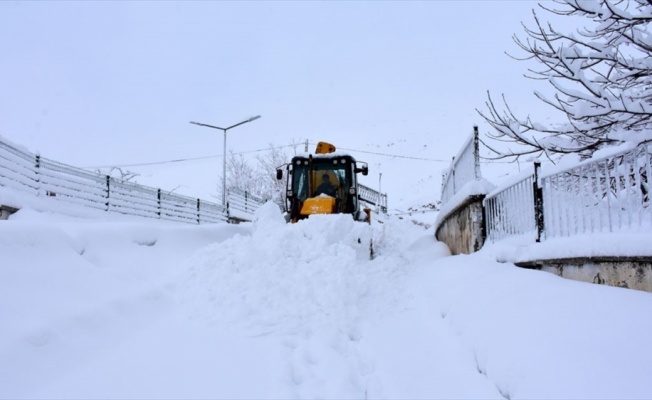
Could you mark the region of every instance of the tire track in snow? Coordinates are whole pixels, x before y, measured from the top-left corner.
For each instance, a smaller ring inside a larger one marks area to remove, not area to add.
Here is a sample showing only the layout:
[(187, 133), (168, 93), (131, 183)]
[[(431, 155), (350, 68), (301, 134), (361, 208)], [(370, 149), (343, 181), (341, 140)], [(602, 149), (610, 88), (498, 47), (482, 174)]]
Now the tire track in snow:
[[(408, 289), (420, 286), (407, 283), (423, 265), (423, 257), (437, 258), (446, 254), (425, 231), (404, 221), (383, 232), (384, 242), (378, 246), (378, 257), (369, 261), (365, 240), (357, 240), (369, 233), (369, 225), (356, 223), (347, 215), (318, 216), (289, 225), (271, 215), (269, 220), (262, 219), (254, 225), (251, 236), (240, 236), (203, 250), (190, 262), (191, 268), (182, 290), (182, 302), (192, 317), (216, 325), (242, 329), (252, 336), (261, 335), (277, 337), (285, 359), (283, 367), (291, 397), (300, 398), (466, 397), (501, 398), (490, 383), (478, 374), (472, 353), (468, 352), (462, 361), (455, 359), (462, 346), (437, 315), (420, 293), (411, 293)], [(419, 229), (428, 238), (414, 248), (415, 229)], [(470, 390), (464, 387), (469, 381), (476, 382)]]
[(254, 225), (252, 236), (240, 236), (203, 250), (191, 262), (191, 269), (182, 291), (182, 302), (193, 318), (202, 319), (213, 325), (233, 325), (243, 327), (252, 335), (279, 335), (287, 358), (287, 381), (294, 389), (294, 397), (364, 397), (369, 375), (373, 374), (375, 364), (366, 350), (360, 325), (363, 317), (370, 314), (380, 314), (394, 303), (404, 271), (400, 265), (376, 260), (370, 262), (368, 245), (373, 227), (354, 221), (347, 215), (315, 216), (290, 226), (272, 216)]

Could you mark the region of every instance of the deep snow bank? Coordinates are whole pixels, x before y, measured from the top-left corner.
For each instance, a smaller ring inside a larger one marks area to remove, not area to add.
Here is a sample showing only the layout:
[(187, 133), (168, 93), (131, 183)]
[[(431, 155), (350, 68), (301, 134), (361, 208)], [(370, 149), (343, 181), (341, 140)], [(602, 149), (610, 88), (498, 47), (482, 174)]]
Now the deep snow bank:
[(568, 280), (546, 272), (517, 268), (512, 264), (495, 262), (491, 255), (482, 252), (471, 255), (462, 255), (440, 259), (430, 268), (418, 268), (412, 278), (420, 286), (432, 313), (437, 315), (473, 354), (478, 372), (493, 382), (504, 398), (589, 399), (648, 399), (652, 397), (652, 382), (648, 379), (652, 371), (652, 349), (646, 343), (647, 334), (652, 328), (652, 321), (649, 317), (652, 306), (652, 294), (644, 292)]
[[(7, 322), (0, 331), (0, 398), (514, 398), (651, 398), (652, 351), (644, 341), (652, 326), (648, 317), (652, 294), (565, 280), (544, 272), (524, 270), (496, 262), (486, 253), (449, 257), (444, 245), (434, 241), (433, 232), (394, 217), (370, 227), (341, 216), (319, 216), (287, 226), (275, 209), (262, 208), (254, 224), (197, 227), (151, 221), (116, 223), (73, 218), (23, 210), (0, 225), (0, 321)], [(366, 238), (373, 235), (379, 254), (370, 261)]]
[[(356, 398), (431, 397), (434, 393), (469, 393), (484, 397), (493, 390), (479, 389), (472, 379), (479, 378), (473, 369), (454, 362), (455, 366), (444, 370), (450, 384), (437, 384), (423, 368), (423, 361), (400, 363), (401, 370), (410, 372), (396, 380), (392, 375), (396, 343), (423, 348), (434, 365), (443, 362), (430, 355), (432, 348), (435, 353), (442, 347), (437, 343), (430, 343), (429, 330), (425, 331), (413, 324), (415, 316), (401, 317), (413, 294), (407, 284), (416, 259), (436, 259), (448, 254), (446, 247), (435, 242), (432, 233), (407, 220), (390, 220), (370, 225), (354, 221), (349, 215), (318, 215), (294, 224), (286, 224), (274, 207), (260, 209), (250, 235), (239, 235), (200, 250), (188, 263), (188, 269), (177, 293), (181, 305), (196, 323), (218, 327), (278, 341), (281, 357), (274, 362), (271, 371), (284, 371), (279, 395), (267, 392), (265, 396), (289, 398)], [(459, 372), (468, 379), (471, 389), (460, 391)], [(415, 343), (393, 335), (411, 335), (414, 330), (420, 331)], [(369, 243), (373, 236), (376, 256), (372, 261), (369, 256)], [(393, 326), (398, 320), (406, 323), (400, 326)], [(446, 387), (439, 392), (433, 386)]]
[(0, 322), (0, 398), (50, 397), (49, 386), (67, 376), (73, 377), (72, 391), (61, 391), (60, 398), (76, 397), (85, 398), (96, 392), (79, 390), (79, 384), (74, 382), (76, 372), (114, 350), (118, 344), (174, 310), (174, 280), (187, 259), (197, 249), (247, 231), (250, 227), (221, 224), (200, 227), (138, 219), (114, 222), (72, 217), (50, 212), (41, 212), (25, 207), (0, 224)]
[[(346, 325), (357, 319), (361, 307), (367, 308), (365, 312), (385, 310), (401, 291), (402, 280), (409, 270), (405, 252), (396, 249), (407, 246), (414, 237), (414, 231), (426, 231), (407, 221), (393, 222), (391, 229), (385, 229), (388, 223), (371, 225), (354, 221), (350, 215), (316, 215), (295, 224), (286, 224), (275, 205), (267, 205), (259, 210), (250, 235), (238, 235), (226, 241), (206, 247), (197, 253), (189, 263), (190, 267), (180, 292), (180, 299), (194, 318), (204, 318), (214, 323), (234, 322), (243, 323), (258, 331), (292, 331), (302, 325), (309, 325), (313, 328), (323, 325)], [(373, 238), (376, 259), (370, 260), (370, 242)]]

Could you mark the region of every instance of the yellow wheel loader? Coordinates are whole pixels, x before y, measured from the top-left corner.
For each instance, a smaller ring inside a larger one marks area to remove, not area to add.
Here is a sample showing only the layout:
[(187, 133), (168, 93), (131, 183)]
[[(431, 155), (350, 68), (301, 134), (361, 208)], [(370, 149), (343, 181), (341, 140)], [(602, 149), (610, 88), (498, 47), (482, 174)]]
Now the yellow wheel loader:
[(335, 146), (324, 142), (318, 142), (315, 154), (310, 154), (295, 156), (290, 163), (277, 167), (277, 179), (287, 178), (286, 201), (286, 209), (288, 222), (296, 222), (313, 214), (337, 214), (341, 213), (350, 214), (357, 220), (370, 222), (371, 212), (368, 203), (374, 204), (360, 195), (357, 174), (368, 175), (368, 165), (363, 162), (358, 163), (351, 155), (336, 151)]

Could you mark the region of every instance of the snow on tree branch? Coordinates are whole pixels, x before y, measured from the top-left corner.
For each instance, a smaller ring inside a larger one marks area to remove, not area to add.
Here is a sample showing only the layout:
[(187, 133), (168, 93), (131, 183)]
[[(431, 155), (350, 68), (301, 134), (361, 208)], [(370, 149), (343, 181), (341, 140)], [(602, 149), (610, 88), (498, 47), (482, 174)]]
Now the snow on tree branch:
[(476, 110), (495, 130), (487, 136), (492, 139), (510, 142), (520, 145), (516, 150), (503, 151), (491, 147), (497, 158), (516, 157), (528, 154), (555, 154), (578, 153), (586, 158), (602, 147), (628, 141), (636, 141), (639, 133), (652, 127), (652, 0), (555, 0), (555, 6), (538, 5), (544, 12), (558, 16), (580, 18), (586, 23), (575, 31), (563, 31), (546, 22), (533, 10), (533, 25), (523, 23), (524, 37), (514, 35), (512, 39), (525, 56), (509, 56), (517, 60), (537, 63), (536, 68), (529, 68), (528, 78), (548, 81), (556, 93), (553, 97), (546, 97), (535, 91), (536, 97), (554, 109), (566, 122), (554, 125), (532, 122), (529, 117), (519, 118), (512, 112), (503, 95), (504, 108), (498, 110), (489, 92), (485, 111)]

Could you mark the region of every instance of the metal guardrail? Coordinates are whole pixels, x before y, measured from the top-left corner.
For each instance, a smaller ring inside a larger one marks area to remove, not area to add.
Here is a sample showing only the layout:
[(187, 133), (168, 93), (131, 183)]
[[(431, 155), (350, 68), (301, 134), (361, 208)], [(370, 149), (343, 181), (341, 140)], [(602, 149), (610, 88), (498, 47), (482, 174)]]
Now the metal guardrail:
[(472, 133), (462, 147), (459, 153), (453, 158), (450, 166), (443, 174), (442, 180), (441, 203), (444, 204), (450, 200), (466, 183), (477, 180), (482, 179), (479, 160), (479, 146), (478, 127), (474, 126), (473, 135)]
[(540, 164), (535, 163), (535, 173), (488, 194), (484, 201), (487, 238), (494, 242), (510, 237), (522, 237), (539, 240), (583, 234), (618, 232), (652, 228), (652, 184), (650, 180), (652, 175), (652, 141), (646, 141), (631, 149), (600, 158), (587, 160), (569, 168), (541, 174)]
[(384, 194), (377, 191), (361, 184), (358, 184), (359, 198), (363, 201), (372, 205), (379, 207), (380, 211), (386, 214), (388, 209), (387, 194)]
[(0, 165), (3, 167), (0, 170), (0, 184), (22, 192), (29, 192), (35, 195), (37, 194), (39, 184), (37, 175), (34, 170), (35, 157), (1, 141), (0, 142)]
[(494, 242), (510, 237), (518, 236), (533, 240), (539, 240), (535, 211), (535, 176), (531, 174), (506, 187), (501, 188), (489, 193), (483, 200), (483, 204), (487, 229), (487, 240)]
[(652, 140), (640, 144), (632, 149), (594, 160), (587, 160), (574, 167), (542, 175), (538, 182), (543, 191), (543, 206), (545, 234), (548, 238), (598, 232), (632, 231), (642, 227), (652, 227), (652, 201), (651, 197), (652, 155)]
[(253, 214), (256, 209), (264, 204), (265, 200), (251, 194), (246, 191), (236, 188), (232, 188), (227, 190), (227, 204), (230, 218), (241, 219), (247, 219)]
[(255, 210), (263, 203), (262, 199), (230, 189), (228, 207), (195, 198), (174, 194), (159, 189), (124, 181), (40, 157), (20, 149), (0, 139), (0, 185), (21, 192), (55, 201), (60, 201), (104, 211), (165, 220), (198, 224), (206, 223), (225, 222), (235, 218), (239, 220), (250, 220)]

